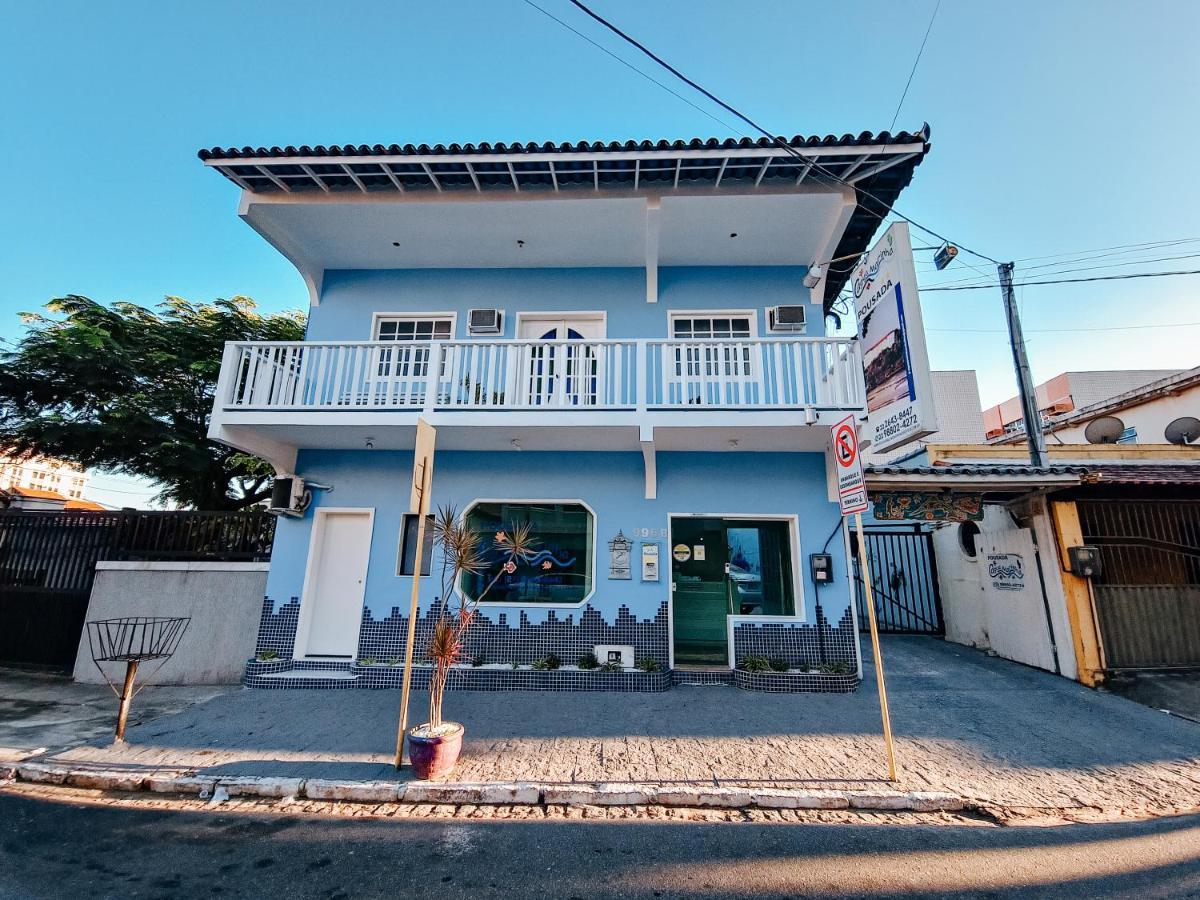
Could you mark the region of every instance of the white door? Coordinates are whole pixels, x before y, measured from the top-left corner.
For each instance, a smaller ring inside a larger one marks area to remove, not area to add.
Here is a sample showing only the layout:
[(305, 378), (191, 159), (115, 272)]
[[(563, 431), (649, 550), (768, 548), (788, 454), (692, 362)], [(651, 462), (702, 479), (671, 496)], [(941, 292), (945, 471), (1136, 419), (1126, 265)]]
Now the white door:
[(297, 635), (297, 657), (353, 659), (357, 651), (373, 523), (373, 510), (316, 510), (302, 602), (302, 620)]
[(573, 318), (539, 318), (521, 318), (518, 329), (518, 338), (522, 340), (555, 342), (562, 341), (585, 341), (578, 347), (567, 344), (548, 343), (544, 346), (530, 345), (525, 353), (525, 403), (538, 406), (593, 406), (598, 403), (602, 379), (603, 347), (585, 342), (604, 339), (605, 321), (599, 317)]

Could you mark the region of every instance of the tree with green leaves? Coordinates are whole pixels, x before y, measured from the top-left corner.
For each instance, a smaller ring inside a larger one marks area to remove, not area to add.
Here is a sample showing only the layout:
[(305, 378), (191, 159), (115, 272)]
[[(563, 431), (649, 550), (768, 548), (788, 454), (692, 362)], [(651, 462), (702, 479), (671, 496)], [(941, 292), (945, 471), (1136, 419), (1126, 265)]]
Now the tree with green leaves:
[(229, 510), (247, 507), (268, 496), (273, 470), (263, 461), (208, 439), (207, 433), (225, 341), (303, 339), (304, 317), (299, 311), (260, 315), (251, 299), (239, 296), (201, 304), (170, 296), (154, 310), (123, 301), (108, 307), (82, 296), (70, 295), (48, 302), (45, 313), (22, 314), (28, 331), (0, 355), (0, 453), (25, 457), (48, 457), (150, 479), (164, 486), (162, 500), (205, 510)]

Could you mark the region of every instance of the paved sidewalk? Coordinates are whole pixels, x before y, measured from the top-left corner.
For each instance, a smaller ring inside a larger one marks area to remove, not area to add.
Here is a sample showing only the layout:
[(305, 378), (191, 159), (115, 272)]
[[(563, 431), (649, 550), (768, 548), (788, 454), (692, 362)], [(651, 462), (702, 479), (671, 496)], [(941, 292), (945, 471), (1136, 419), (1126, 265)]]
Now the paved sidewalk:
[[(983, 807), (1011, 810), (1077, 810), (1112, 817), (1168, 814), (1200, 808), (1200, 726), (976, 651), (928, 638), (888, 638), (884, 644), (902, 790), (947, 790)], [(652, 784), (837, 789), (880, 789), (885, 771), (876, 694), (869, 666), (867, 682), (856, 695), (751, 694), (728, 687), (680, 687), (662, 694), (551, 693), (450, 693), (446, 701), (447, 716), (468, 725), (463, 757), (453, 779), (464, 782), (529, 781), (544, 783), (637, 782)], [(127, 746), (84, 746), (46, 755), (51, 762), (234, 777), (262, 775), (328, 779), (396, 779), (390, 761), (394, 746), (398, 691), (271, 691), (230, 693), (130, 729)], [(426, 698), (417, 693), (413, 706), (419, 716)]]
[[(119, 701), (107, 685), (76, 684), (69, 676), (0, 668), (0, 760), (21, 758), (40, 748), (57, 749), (112, 737)], [(134, 698), (129, 723), (132, 727), (166, 714), (179, 712), (194, 703), (206, 701), (226, 693), (239, 690), (235, 685), (221, 686), (148, 686)]]

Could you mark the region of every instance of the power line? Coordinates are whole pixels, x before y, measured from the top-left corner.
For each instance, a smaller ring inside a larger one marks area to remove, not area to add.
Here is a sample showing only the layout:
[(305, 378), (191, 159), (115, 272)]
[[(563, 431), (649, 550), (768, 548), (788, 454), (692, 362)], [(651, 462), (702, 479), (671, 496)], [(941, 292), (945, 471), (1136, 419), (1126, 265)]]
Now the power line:
[(926, 30), (899, 101), (889, 128), (889, 132), (894, 127), (897, 120), (925, 48), (928, 38), (941, 5), (941, 0), (937, 0), (935, 7), (930, 19)]
[[(1103, 281), (1190, 275), (1200, 274), (1200, 269), (1144, 273), (1132, 273), (1113, 275), (1051, 280), (1039, 280), (1014, 283), (1014, 287)], [(922, 293), (937, 291), (993, 290), (996, 285), (980, 284), (974, 285), (929, 287), (920, 289)]]
[(794, 148), (783, 138), (771, 132), (682, 73), (634, 38), (592, 10), (579, 0), (569, 0), (572, 4), (691, 87), (766, 137), (790, 156), (804, 162), (831, 179), (854, 190), (883, 207), (888, 212), (881, 214), (863, 204), (862, 208), (883, 221), (889, 212), (915, 227), (945, 243), (954, 243), (959, 249), (986, 261), (998, 265), (998, 261), (949, 238), (917, 222), (863, 189), (846, 181), (812, 158), (805, 156)]
[(529, 6), (546, 16), (644, 78), (703, 114), (731, 132), (738, 132), (734, 126), (716, 116), (640, 69), (542, 7), (530, 0), (522, 0)]
[[(1200, 326), (1200, 322), (1184, 322), (1178, 323), (1144, 324), (1136, 325), (1078, 328), (1044, 328), (1024, 329), (1028, 332), (1037, 333), (1065, 333), (1119, 331), (1149, 329), (1158, 329), (1192, 327)], [(1005, 333), (1007, 329), (990, 329), (926, 328), (927, 331), (962, 333)]]
[[(1200, 252), (1187, 254), (1128, 261), (1076, 268), (1058, 269), (1051, 271), (1037, 273), (1037, 277), (1056, 276), (1083, 272), (1142, 265), (1165, 261), (1175, 261), (1200, 257)], [(973, 276), (969, 276), (960, 279), (940, 282), (928, 289), (976, 283), (981, 280)], [(1033, 268), (1022, 271), (1023, 277), (1027, 277)]]

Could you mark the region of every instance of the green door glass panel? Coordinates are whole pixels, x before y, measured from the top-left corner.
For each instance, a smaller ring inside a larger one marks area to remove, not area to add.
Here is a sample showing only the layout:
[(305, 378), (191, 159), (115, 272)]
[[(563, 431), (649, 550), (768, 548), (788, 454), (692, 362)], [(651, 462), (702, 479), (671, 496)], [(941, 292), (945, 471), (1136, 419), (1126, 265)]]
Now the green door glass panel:
[(673, 520), (670, 545), (673, 591), (673, 630), (676, 663), (728, 664), (727, 615), (792, 615), (794, 610), (794, 601), (790, 530), (787, 522), (727, 519), (682, 518)]
[(674, 622), (675, 658), (677, 662), (708, 663), (724, 664), (727, 660), (727, 617), (729, 610), (729, 598), (726, 574), (727, 548), (724, 523), (718, 519), (678, 519), (673, 521), (671, 547), (672, 578), (674, 586)]

